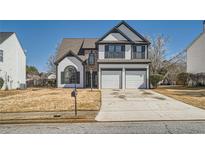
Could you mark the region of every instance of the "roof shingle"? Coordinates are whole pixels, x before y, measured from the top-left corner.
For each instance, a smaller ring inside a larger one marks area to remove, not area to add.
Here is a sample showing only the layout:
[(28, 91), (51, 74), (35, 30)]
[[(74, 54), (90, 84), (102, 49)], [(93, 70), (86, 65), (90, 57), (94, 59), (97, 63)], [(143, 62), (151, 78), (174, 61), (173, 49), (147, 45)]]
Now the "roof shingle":
[(83, 61), (87, 58), (86, 57), (82, 55), (79, 55), (78, 54), (81, 48), (95, 48), (95, 42), (98, 40), (95, 38), (64, 38), (60, 45), (59, 49), (58, 50), (56, 58), (55, 63), (57, 63), (62, 59), (70, 52), (71, 52), (76, 55), (78, 55), (79, 58)]

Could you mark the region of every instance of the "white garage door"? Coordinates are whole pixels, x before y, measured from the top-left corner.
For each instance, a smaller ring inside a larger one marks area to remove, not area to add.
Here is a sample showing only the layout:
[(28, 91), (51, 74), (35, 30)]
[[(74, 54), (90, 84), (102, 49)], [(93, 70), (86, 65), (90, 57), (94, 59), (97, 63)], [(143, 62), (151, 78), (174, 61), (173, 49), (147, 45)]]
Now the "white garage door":
[(102, 88), (114, 88), (118, 89), (121, 88), (121, 70), (103, 70), (102, 72), (102, 76), (101, 80), (102, 84)]
[(133, 88), (137, 89), (142, 88), (146, 88), (146, 71), (142, 70), (126, 70), (126, 88)]

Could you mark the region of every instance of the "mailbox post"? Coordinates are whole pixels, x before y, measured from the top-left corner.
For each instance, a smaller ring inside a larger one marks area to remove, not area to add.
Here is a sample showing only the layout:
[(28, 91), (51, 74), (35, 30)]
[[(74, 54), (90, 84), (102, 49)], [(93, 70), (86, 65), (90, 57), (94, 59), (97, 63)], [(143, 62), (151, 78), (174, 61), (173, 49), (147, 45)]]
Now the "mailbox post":
[(74, 97), (75, 101), (74, 103), (76, 104), (74, 105), (75, 107), (74, 111), (75, 109), (75, 116), (77, 116), (77, 85), (76, 87), (77, 81), (77, 71), (75, 68), (75, 85), (74, 89), (71, 93), (71, 97)]

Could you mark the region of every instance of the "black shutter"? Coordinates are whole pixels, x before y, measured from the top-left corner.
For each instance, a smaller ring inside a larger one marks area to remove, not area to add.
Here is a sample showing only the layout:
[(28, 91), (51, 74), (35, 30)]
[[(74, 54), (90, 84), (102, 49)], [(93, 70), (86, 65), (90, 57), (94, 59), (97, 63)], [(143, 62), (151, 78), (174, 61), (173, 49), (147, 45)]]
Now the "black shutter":
[(61, 72), (61, 84), (64, 84), (65, 83), (64, 76), (64, 72)]
[(121, 51), (125, 51), (125, 45), (122, 45), (121, 47)]
[(136, 52), (136, 46), (133, 46), (133, 52)]
[(80, 72), (77, 72), (77, 84), (80, 84)]
[(142, 46), (142, 52), (145, 52), (145, 46)]
[(105, 45), (105, 51), (109, 51), (109, 46), (107, 45)]
[(145, 46), (142, 46), (142, 57), (144, 60), (145, 56)]

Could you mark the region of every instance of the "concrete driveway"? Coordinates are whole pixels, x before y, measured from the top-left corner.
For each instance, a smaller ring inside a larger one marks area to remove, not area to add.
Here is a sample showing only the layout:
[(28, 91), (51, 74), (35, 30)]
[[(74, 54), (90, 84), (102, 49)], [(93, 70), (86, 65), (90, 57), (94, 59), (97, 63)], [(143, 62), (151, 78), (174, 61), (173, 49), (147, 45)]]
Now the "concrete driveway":
[(157, 93), (150, 90), (116, 90), (106, 89), (102, 91), (102, 105), (99, 113), (96, 118), (97, 121), (133, 121), (166, 120), (205, 120), (205, 110), (194, 107), (166, 96)]

